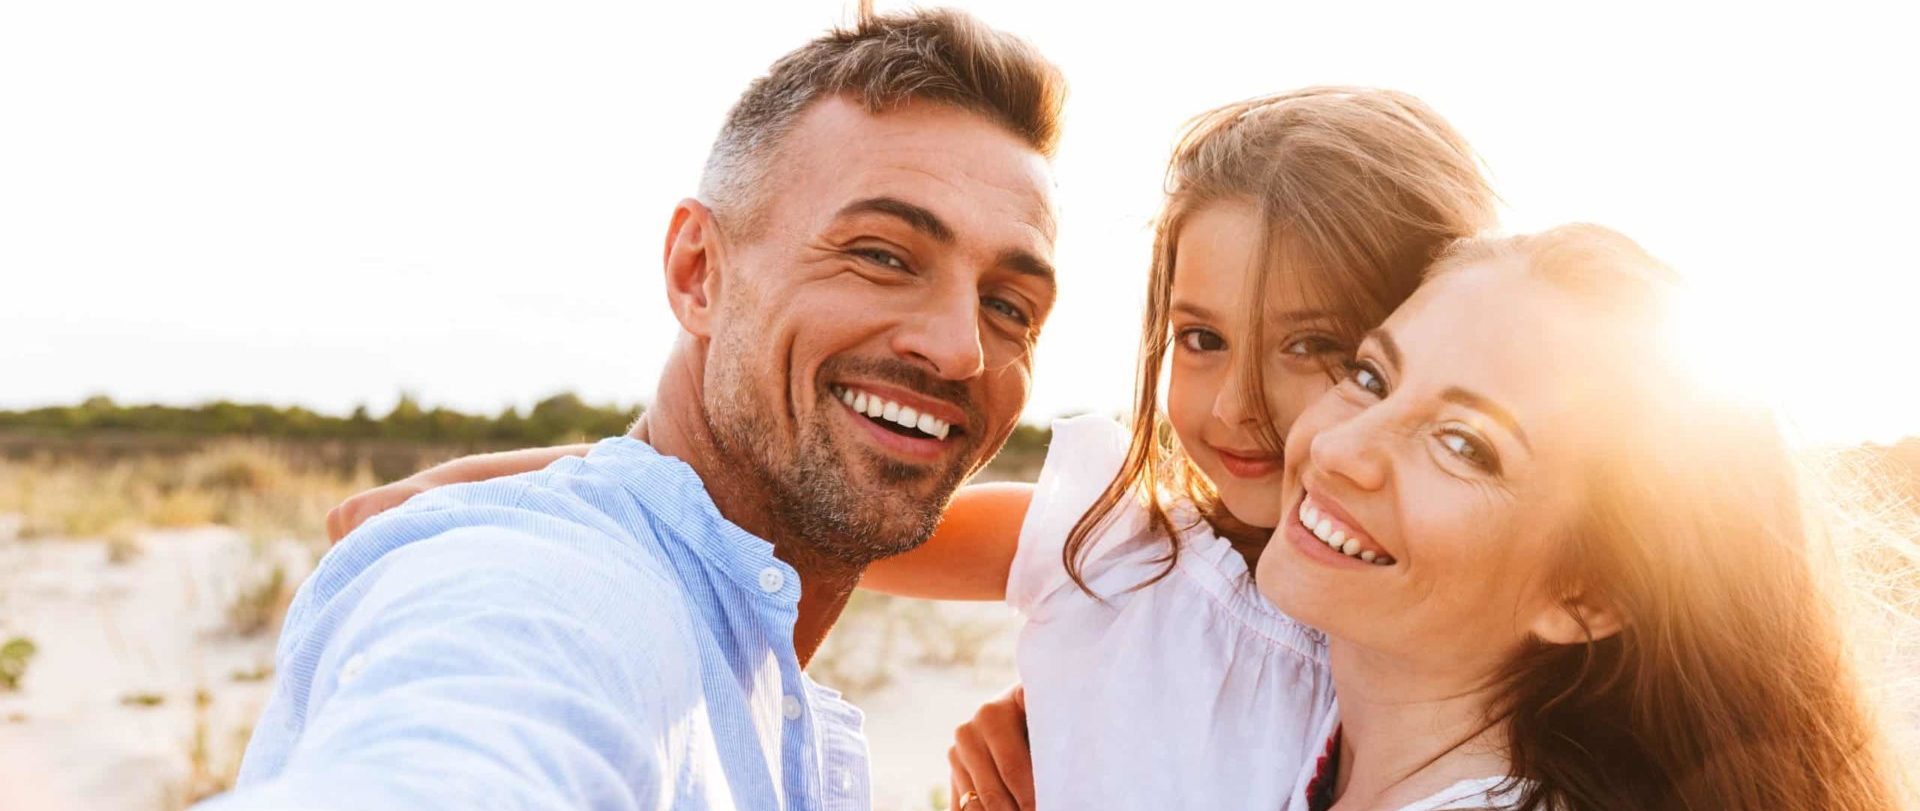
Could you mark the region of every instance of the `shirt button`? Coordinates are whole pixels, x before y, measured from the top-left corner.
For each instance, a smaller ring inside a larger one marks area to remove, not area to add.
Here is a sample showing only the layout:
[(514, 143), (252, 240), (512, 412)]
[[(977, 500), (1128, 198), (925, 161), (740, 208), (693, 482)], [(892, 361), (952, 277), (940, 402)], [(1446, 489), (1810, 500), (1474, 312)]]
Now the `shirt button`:
[(785, 583), (785, 576), (777, 567), (769, 567), (762, 570), (759, 575), (759, 585), (763, 592), (770, 593), (779, 592)]
[(342, 666), (338, 680), (343, 685), (351, 682), (360, 676), (366, 665), (366, 655), (362, 653), (349, 657)]
[(785, 718), (790, 721), (796, 721), (801, 717), (802, 709), (801, 703), (797, 697), (790, 695), (785, 695), (782, 700), (782, 712)]

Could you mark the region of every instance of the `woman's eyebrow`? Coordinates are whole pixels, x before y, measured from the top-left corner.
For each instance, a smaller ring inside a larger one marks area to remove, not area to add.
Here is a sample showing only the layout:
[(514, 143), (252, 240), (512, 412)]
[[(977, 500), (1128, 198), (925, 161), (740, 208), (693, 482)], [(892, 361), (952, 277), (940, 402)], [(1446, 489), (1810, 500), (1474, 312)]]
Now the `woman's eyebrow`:
[(1444, 401), (1460, 405), (1482, 413), (1501, 425), (1516, 437), (1522, 446), (1531, 454), (1532, 449), (1524, 431), (1513, 414), (1493, 400), (1485, 396), (1460, 387), (1449, 387), (1441, 393), (1440, 397)]
[(1363, 342), (1368, 339), (1377, 343), (1391, 366), (1397, 369), (1402, 366), (1403, 357), (1399, 347), (1391, 334), (1382, 326), (1368, 331), (1363, 338)]

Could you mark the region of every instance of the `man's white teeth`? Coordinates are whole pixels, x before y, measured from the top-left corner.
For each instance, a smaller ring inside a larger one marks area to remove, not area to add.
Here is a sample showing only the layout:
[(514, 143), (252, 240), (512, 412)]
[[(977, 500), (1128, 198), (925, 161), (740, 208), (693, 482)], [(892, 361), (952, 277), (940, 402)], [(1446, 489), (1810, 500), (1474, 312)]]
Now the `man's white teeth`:
[(836, 387), (838, 397), (853, 410), (876, 419), (883, 419), (909, 429), (913, 429), (936, 439), (945, 440), (951, 431), (950, 424), (928, 414), (920, 413), (913, 409), (863, 391)]
[(1363, 549), (1358, 537), (1349, 537), (1344, 530), (1336, 525), (1330, 517), (1323, 514), (1304, 498), (1298, 512), (1300, 522), (1318, 539), (1337, 552), (1377, 565), (1391, 565), (1395, 561), (1389, 556)]

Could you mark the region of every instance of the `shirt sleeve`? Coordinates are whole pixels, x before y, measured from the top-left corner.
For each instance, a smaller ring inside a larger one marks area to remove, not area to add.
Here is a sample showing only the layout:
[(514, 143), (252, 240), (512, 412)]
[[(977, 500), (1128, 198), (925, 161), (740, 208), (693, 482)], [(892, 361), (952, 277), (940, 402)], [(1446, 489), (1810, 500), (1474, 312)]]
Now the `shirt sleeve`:
[[(1007, 603), (1032, 619), (1038, 616), (1047, 597), (1078, 587), (1066, 573), (1063, 554), (1068, 535), (1111, 483), (1124, 462), (1130, 441), (1127, 432), (1115, 421), (1095, 414), (1054, 421), (1049, 448), (1024, 521), (1007, 584)], [(1116, 546), (1139, 534), (1146, 524), (1144, 512), (1131, 496), (1121, 501), (1097, 530), (1085, 553), (1090, 573), (1109, 560)]]
[(310, 607), (295, 644), (283, 653), (281, 678), (255, 737), (287, 736), (279, 752), (247, 752), (278, 763), (247, 765), (268, 773), (204, 807), (210, 811), (254, 809), (388, 809), (416, 808), (617, 809), (669, 806), (671, 764), (681, 757), (672, 722), (698, 707), (699, 688), (673, 664), (697, 656), (670, 599), (642, 599), (666, 581), (579, 544), (564, 544), (505, 529), (469, 527), (415, 542), (383, 555), (323, 606)]

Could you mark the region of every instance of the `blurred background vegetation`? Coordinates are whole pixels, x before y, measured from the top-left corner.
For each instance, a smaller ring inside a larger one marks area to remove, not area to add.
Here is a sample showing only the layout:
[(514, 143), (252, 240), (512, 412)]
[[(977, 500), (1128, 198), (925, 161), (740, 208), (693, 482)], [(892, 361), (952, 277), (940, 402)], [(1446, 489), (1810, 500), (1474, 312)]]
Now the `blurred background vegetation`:
[[(0, 515), (18, 515), (20, 536), (125, 539), (138, 530), (223, 525), (260, 537), (277, 536), (322, 540), (326, 510), (352, 493), (461, 455), (505, 449), (582, 442), (625, 433), (643, 411), (639, 406), (593, 405), (565, 392), (542, 400), (524, 413), (512, 407), (492, 416), (424, 406), (408, 395), (379, 417), (362, 407), (345, 416), (323, 414), (304, 408), (218, 401), (196, 406), (124, 405), (102, 396), (73, 405), (0, 412)], [(1031, 480), (1037, 474), (1049, 436), (1049, 430), (1022, 424), (982, 478)]]

